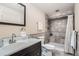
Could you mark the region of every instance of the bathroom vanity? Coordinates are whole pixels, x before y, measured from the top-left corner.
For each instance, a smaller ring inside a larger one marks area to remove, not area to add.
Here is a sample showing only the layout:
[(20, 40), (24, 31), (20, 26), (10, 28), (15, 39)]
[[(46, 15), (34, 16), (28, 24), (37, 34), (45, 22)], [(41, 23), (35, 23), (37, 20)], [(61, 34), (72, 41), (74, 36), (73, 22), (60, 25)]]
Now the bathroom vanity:
[(12, 54), (9, 56), (41, 56), (41, 42), (39, 42), (31, 46), (25, 48)]
[(0, 48), (0, 56), (41, 56), (41, 41), (37, 39), (27, 39), (25, 40), (17, 40), (16, 43), (11, 43), (13, 44), (6, 45)]

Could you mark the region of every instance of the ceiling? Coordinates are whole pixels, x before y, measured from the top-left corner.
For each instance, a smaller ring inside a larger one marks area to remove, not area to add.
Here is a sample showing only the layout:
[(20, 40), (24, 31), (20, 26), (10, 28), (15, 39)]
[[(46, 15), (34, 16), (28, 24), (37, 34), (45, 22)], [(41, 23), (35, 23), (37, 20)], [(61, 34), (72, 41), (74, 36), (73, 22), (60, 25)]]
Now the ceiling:
[[(56, 16), (56, 10), (59, 10), (59, 13), (65, 14), (65, 15), (73, 13), (74, 9), (74, 4), (72, 3), (31, 3), (31, 4), (42, 11), (46, 14), (51, 18)], [(58, 15), (58, 14), (57, 13), (57, 15)]]

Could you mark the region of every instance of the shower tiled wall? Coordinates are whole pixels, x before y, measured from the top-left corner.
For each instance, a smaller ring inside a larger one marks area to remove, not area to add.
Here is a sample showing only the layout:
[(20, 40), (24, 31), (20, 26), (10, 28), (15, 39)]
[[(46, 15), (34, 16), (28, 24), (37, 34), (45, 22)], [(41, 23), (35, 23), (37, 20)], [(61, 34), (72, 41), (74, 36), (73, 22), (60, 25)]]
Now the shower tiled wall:
[[(66, 27), (67, 23), (67, 19), (57, 19), (55, 20), (51, 20), (50, 23), (50, 27), (49, 25), (50, 29), (49, 28), (50, 31), (50, 41), (52, 42), (64, 44), (65, 37)], [(52, 35), (51, 36), (51, 34), (52, 34)]]

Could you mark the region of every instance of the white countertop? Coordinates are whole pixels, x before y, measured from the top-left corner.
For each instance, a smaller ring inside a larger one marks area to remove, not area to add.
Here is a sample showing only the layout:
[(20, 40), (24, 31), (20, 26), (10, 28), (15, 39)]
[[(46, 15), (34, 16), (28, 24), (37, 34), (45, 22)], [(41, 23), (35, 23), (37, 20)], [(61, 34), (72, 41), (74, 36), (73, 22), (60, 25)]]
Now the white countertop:
[(23, 41), (17, 41), (17, 43), (14, 43), (0, 48), (0, 56), (8, 56), (23, 49), (28, 47), (36, 43), (40, 42), (40, 40), (36, 39), (27, 39)]

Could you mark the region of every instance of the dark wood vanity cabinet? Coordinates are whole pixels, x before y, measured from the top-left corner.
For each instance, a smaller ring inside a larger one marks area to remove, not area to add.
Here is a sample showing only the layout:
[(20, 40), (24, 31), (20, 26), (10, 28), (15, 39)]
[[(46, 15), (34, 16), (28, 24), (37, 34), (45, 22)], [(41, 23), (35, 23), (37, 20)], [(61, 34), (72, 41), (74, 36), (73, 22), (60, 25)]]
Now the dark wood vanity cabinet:
[(21, 50), (9, 56), (41, 56), (41, 42), (39, 42), (31, 46)]

